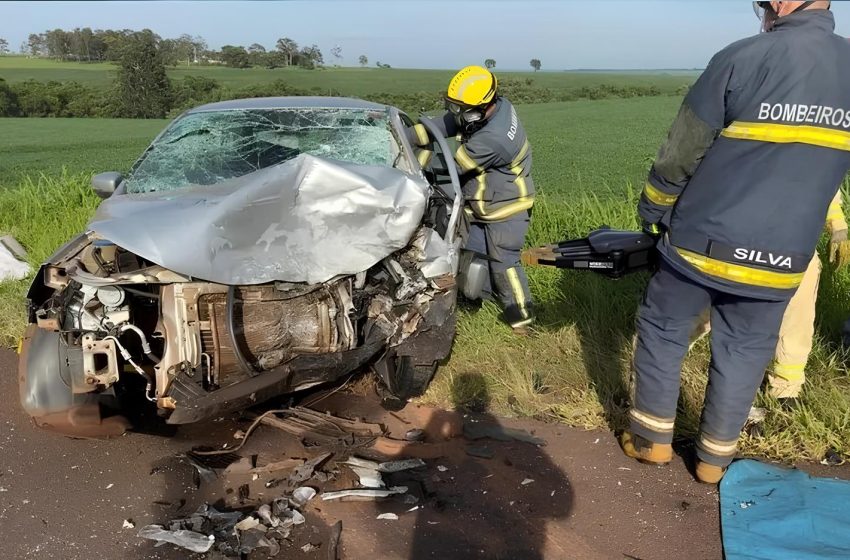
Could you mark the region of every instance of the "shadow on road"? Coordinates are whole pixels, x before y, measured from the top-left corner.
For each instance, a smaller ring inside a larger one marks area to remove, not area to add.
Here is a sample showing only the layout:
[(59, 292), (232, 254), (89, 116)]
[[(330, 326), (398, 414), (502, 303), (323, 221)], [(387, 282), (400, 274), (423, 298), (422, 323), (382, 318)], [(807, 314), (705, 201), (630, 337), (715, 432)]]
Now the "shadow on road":
[(634, 275), (618, 280), (607, 279), (587, 272), (561, 272), (558, 284), (558, 293), (555, 299), (540, 302), (540, 330), (556, 331), (566, 327), (574, 327), (580, 339), (583, 366), (604, 411), (606, 421), (611, 431), (616, 432), (626, 427), (626, 414), (630, 395), (631, 361), (635, 339), (635, 316), (649, 276), (644, 274)]
[[(472, 558), (542, 560), (547, 549), (547, 522), (570, 516), (573, 499), (572, 490), (566, 476), (547, 456), (544, 447), (516, 441), (503, 442), (485, 438), (472, 441), (456, 439), (446, 445), (446, 455), (429, 461), (429, 467), (421, 486), (421, 501), (417, 510), (407, 558), (412, 560), (439, 559), (468, 559)], [(455, 405), (466, 401), (468, 408), (470, 391), (476, 395), (471, 409), (467, 408), (463, 421), (467, 426), (500, 427), (498, 419), (488, 412), (490, 402), (486, 379), (476, 373), (458, 376), (453, 386)], [(435, 415), (433, 421), (423, 428), (428, 435), (449, 433), (450, 428), (442, 424), (449, 421), (448, 416)], [(550, 551), (546, 557), (564, 557)]]

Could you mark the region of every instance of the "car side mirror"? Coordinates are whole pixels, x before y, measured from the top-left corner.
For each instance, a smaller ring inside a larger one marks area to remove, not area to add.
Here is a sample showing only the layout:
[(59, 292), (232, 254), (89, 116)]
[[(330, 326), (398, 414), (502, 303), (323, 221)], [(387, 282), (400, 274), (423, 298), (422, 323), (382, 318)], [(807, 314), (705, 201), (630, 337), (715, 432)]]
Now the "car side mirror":
[(115, 191), (123, 179), (122, 173), (117, 172), (105, 172), (93, 176), (91, 182), (93, 190), (100, 198), (105, 199), (110, 197)]

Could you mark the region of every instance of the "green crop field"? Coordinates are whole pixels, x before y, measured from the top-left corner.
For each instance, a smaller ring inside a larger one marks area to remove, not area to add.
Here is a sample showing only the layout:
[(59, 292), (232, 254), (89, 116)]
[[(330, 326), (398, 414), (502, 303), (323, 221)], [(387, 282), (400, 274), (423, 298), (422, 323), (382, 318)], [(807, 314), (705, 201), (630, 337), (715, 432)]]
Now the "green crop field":
[[(262, 68), (239, 69), (216, 66), (171, 67), (168, 74), (176, 80), (188, 75), (212, 78), (224, 85), (235, 88), (283, 79), (292, 86), (300, 89), (321, 91), (335, 90), (347, 95), (358, 96), (385, 93), (401, 93), (438, 91), (444, 88), (453, 74), (452, 70), (425, 70), (331, 67), (314, 70), (295, 68), (266, 69)], [(533, 79), (536, 86), (558, 89), (571, 89), (586, 86), (614, 85), (621, 86), (656, 86), (664, 93), (672, 93), (693, 82), (696, 74), (674, 73), (665, 75), (636, 73), (622, 74), (541, 71), (537, 72), (497, 72), (500, 78)], [(84, 63), (62, 62), (18, 56), (0, 56), (0, 78), (12, 83), (30, 79), (41, 81), (77, 81), (83, 84), (108, 87), (114, 77), (114, 65), (107, 63)]]
[(36, 176), (42, 173), (56, 176), (64, 167), (75, 172), (94, 172), (127, 169), (150, 141), (165, 125), (167, 121), (120, 119), (17, 119), (0, 119), (0, 188), (17, 184), (27, 176)]
[[(585, 274), (533, 268), (530, 277), (540, 319), (531, 336), (518, 339), (498, 320), (498, 308), (486, 302), (480, 310), (462, 308), (457, 341), (451, 361), (442, 369), (424, 400), (432, 403), (473, 405), (487, 396), (493, 411), (505, 415), (533, 416), (591, 428), (623, 428), (628, 394), (634, 315), (646, 278), (641, 274), (615, 282)], [(663, 97), (601, 100), (520, 106), (519, 113), (528, 131), (534, 150), (534, 177), (539, 193), (528, 244), (535, 245), (581, 235), (600, 225), (637, 229), (635, 206), (648, 167), (677, 109), (681, 98)], [(13, 233), (30, 251), (32, 263), (38, 263), (66, 238), (81, 229), (98, 203), (87, 185), (92, 171), (126, 169), (165, 122), (99, 119), (0, 119), (0, 187), (0, 231)], [(850, 453), (850, 379), (844, 366), (849, 356), (837, 345), (840, 323), (850, 315), (850, 274), (832, 272), (827, 264), (821, 280), (818, 339), (808, 372), (810, 376), (801, 406), (788, 413), (766, 396), (758, 399), (769, 411), (761, 433), (743, 437), (744, 451), (781, 459), (820, 458), (829, 446)], [(709, 354), (708, 340), (698, 343), (684, 365), (679, 434), (692, 435), (697, 428)], [(0, 283), (0, 336), (12, 343), (22, 327), (22, 298), (27, 283)], [(350, 71), (368, 82), (380, 71)]]

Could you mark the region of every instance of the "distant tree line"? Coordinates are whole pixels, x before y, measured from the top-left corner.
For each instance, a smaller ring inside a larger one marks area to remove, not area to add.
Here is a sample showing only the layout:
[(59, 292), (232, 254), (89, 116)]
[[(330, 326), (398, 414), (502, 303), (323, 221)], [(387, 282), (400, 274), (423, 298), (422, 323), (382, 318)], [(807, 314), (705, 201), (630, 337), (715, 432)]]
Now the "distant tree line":
[[(203, 37), (184, 34), (176, 38), (163, 38), (150, 30), (102, 30), (85, 27), (70, 30), (56, 29), (48, 30), (42, 33), (32, 33), (20, 48), (21, 54), (63, 61), (92, 62), (118, 62), (127, 46), (133, 44), (138, 34), (143, 33), (151, 36), (162, 62), (169, 66), (201, 64), (219, 64), (236, 68), (260, 67), (271, 68), (294, 66), (305, 68), (317, 68), (324, 64), (323, 54), (317, 45), (300, 46), (292, 39), (285, 37), (278, 39), (273, 50), (268, 50), (258, 42), (246, 47), (239, 45), (225, 45), (219, 50), (210, 50)], [(8, 51), (8, 41), (0, 38), (0, 55)], [(342, 48), (336, 47), (331, 52), (338, 61), (342, 56)]]

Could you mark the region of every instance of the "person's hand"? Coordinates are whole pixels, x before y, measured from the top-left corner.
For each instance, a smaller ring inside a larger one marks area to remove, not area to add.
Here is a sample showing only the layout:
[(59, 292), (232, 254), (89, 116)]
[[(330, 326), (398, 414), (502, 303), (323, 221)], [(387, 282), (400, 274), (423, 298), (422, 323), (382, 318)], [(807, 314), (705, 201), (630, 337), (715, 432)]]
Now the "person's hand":
[(832, 233), (829, 246), (829, 261), (838, 269), (843, 268), (850, 264), (850, 241), (848, 241), (848, 229), (840, 229)]
[(652, 223), (646, 220), (642, 220), (641, 224), (641, 228), (643, 232), (648, 234), (654, 237), (659, 237), (663, 233), (661, 225), (657, 223)]

